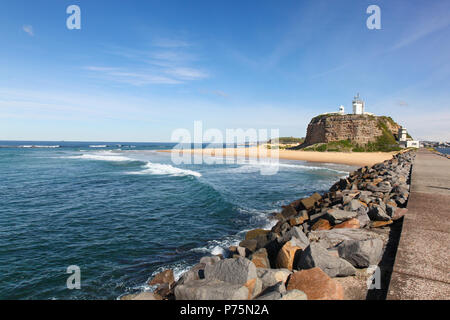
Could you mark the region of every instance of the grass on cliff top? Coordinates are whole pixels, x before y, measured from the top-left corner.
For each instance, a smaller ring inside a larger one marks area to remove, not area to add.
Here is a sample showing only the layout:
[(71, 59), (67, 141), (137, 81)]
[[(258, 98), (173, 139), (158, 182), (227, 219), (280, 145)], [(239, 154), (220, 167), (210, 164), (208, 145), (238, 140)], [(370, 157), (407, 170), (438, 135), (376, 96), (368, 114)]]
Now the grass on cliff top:
[[(278, 143), (281, 144), (290, 144), (303, 143), (305, 139), (305, 138), (287, 137), (281, 137), (279, 138), (278, 139)], [(274, 143), (274, 141), (272, 142), (272, 140), (269, 140), (267, 143)]]
[(397, 143), (392, 144), (392, 140), (387, 136), (384, 135), (377, 138), (376, 142), (370, 142), (366, 145), (360, 145), (352, 143), (350, 140), (345, 140), (335, 141), (327, 143), (320, 143), (301, 149), (307, 151), (330, 152), (388, 152), (397, 151), (401, 150)]

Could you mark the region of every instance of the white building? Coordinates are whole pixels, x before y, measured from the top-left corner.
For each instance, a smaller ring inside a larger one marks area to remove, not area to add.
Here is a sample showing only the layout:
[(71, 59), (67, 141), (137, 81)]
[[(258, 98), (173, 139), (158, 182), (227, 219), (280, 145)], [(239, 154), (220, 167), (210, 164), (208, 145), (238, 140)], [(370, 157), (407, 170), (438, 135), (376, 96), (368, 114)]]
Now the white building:
[(337, 112), (341, 115), (344, 115), (345, 113), (345, 109), (343, 105), (342, 104), (339, 108), (339, 112)]
[(360, 100), (359, 92), (356, 97), (355, 95), (353, 102), (352, 100), (353, 112), (353, 114), (365, 114), (364, 109), (364, 102), (361, 98)]
[(411, 140), (413, 139), (408, 138), (407, 133), (407, 129), (403, 127), (400, 127), (398, 130), (398, 140), (400, 147), (405, 148), (419, 148), (420, 146), (420, 142), (416, 140)]

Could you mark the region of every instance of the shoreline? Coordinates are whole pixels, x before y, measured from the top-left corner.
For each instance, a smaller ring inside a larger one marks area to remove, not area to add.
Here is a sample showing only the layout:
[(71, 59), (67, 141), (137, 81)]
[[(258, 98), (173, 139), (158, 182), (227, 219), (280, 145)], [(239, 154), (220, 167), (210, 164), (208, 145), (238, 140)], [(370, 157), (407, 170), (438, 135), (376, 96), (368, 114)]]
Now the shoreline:
[(349, 153), (339, 152), (323, 152), (311, 151), (283, 150), (263, 149), (260, 147), (251, 147), (247, 148), (216, 148), (194, 149), (166, 150), (157, 150), (157, 152), (174, 153), (183, 153), (200, 154), (206, 156), (240, 157), (257, 158), (277, 158), (287, 160), (292, 160), (314, 162), (325, 163), (342, 164), (360, 167), (365, 166), (370, 166), (393, 158), (393, 156), (399, 152), (353, 152)]
[[(340, 179), (323, 195), (316, 193), (309, 197), (296, 200), (285, 206), (273, 217), (279, 222), (269, 230), (257, 229), (248, 231), (239, 245), (229, 247), (226, 256), (218, 255), (205, 256), (175, 281), (171, 268), (156, 274), (148, 284), (157, 286), (156, 291), (125, 295), (120, 298), (126, 300), (170, 300), (247, 299), (270, 300), (375, 299), (384, 299), (379, 294), (367, 288), (367, 282), (374, 272), (369, 266), (377, 265), (382, 269), (381, 280), (384, 285), (388, 284), (397, 246), (406, 205), (408, 201), (411, 168), (415, 153), (406, 150), (387, 160), (370, 167), (365, 166), (354, 171), (346, 178)], [(325, 287), (316, 289), (320, 282), (311, 282), (311, 277), (327, 283)]]

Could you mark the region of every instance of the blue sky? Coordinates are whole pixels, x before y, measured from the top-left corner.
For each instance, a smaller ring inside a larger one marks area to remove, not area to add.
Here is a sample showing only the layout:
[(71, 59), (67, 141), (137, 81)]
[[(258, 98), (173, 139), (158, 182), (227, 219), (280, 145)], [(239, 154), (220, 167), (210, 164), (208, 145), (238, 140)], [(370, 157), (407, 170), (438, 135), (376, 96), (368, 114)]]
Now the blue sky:
[[(249, 1), (153, 1), (35, 1), (7, 0), (0, 3), (0, 140), (170, 141), (172, 130), (179, 128), (192, 129), (194, 120), (202, 120), (205, 128), (279, 128), (281, 136), (304, 136), (310, 118), (320, 113), (336, 110), (341, 103), (350, 111), (352, 98), (358, 91), (366, 102), (366, 110), (379, 115), (389, 115), (405, 126), (415, 138), (450, 140), (450, 1), (366, 1), (362, 0), (320, 1)], [(66, 8), (73, 3), (81, 7), (81, 30), (67, 30), (66, 25)], [(376, 3), (381, 9), (381, 30), (370, 30), (366, 27), (367, 7)]]

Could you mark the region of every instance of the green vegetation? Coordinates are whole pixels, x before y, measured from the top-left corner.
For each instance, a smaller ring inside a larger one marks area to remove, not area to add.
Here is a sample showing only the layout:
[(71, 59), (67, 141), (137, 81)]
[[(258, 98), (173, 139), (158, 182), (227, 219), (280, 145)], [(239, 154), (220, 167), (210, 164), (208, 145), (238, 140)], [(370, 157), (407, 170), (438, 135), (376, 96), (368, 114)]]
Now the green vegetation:
[[(281, 144), (294, 144), (303, 143), (305, 139), (305, 138), (287, 137), (281, 137), (278, 139), (278, 143)], [(274, 140), (273, 142), (272, 139), (268, 141), (269, 145), (271, 143), (274, 143)]]
[(327, 143), (319, 143), (305, 148), (302, 150), (309, 151), (313, 151), (326, 152), (324, 151), (333, 152), (350, 152), (355, 147), (350, 140), (342, 140), (338, 141), (335, 141)]

